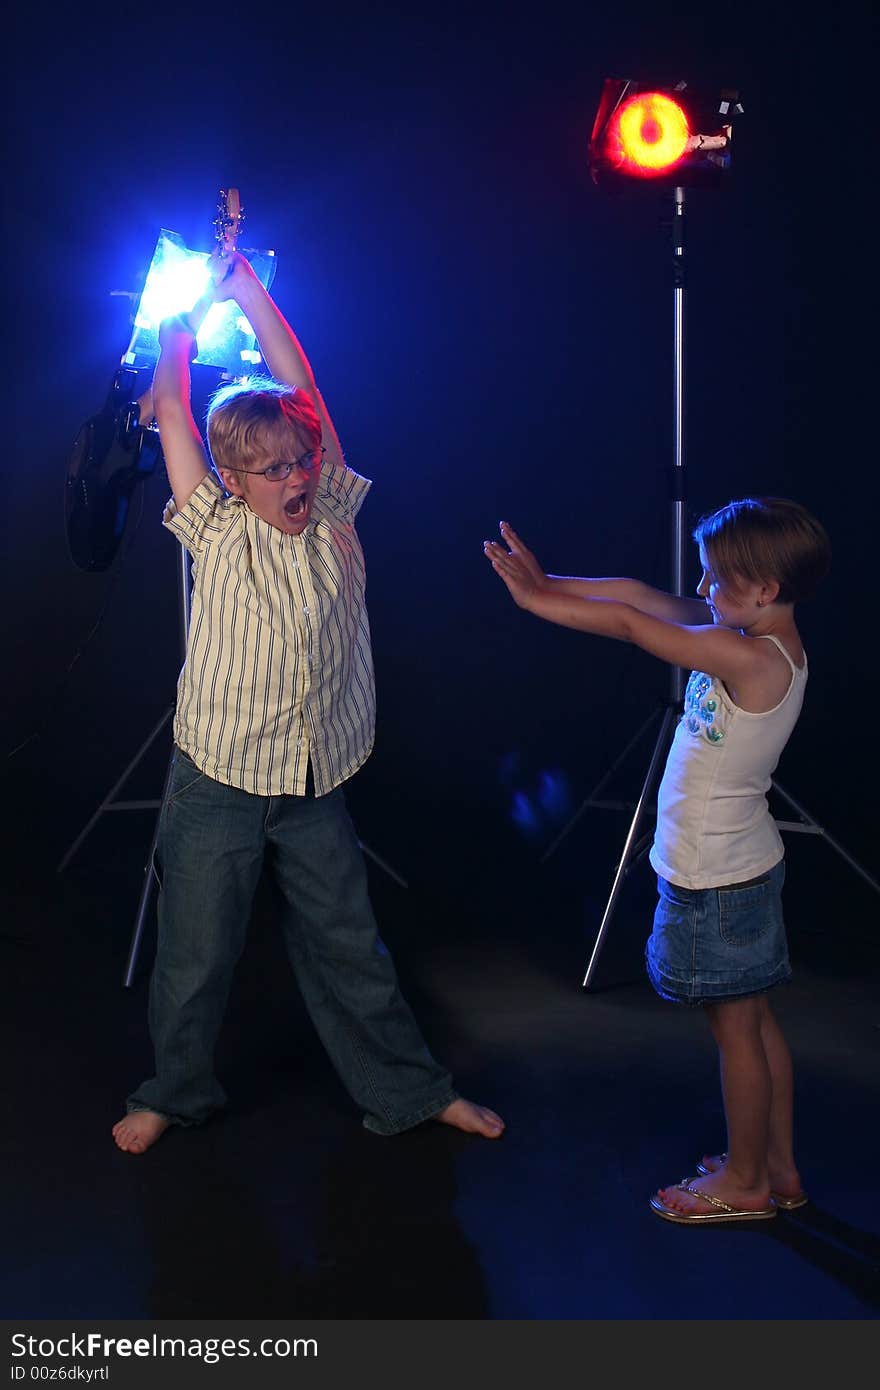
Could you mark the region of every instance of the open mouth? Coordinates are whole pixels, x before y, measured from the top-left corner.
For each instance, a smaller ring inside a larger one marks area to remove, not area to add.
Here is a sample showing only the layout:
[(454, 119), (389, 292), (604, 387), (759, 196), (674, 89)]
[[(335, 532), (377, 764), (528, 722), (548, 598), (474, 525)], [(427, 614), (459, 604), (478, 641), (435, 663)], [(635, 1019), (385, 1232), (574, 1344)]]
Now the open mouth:
[(300, 496), (290, 498), (285, 504), (284, 509), (286, 515), (289, 519), (294, 520), (299, 519), (306, 515), (308, 508), (308, 500), (306, 492), (299, 495)]

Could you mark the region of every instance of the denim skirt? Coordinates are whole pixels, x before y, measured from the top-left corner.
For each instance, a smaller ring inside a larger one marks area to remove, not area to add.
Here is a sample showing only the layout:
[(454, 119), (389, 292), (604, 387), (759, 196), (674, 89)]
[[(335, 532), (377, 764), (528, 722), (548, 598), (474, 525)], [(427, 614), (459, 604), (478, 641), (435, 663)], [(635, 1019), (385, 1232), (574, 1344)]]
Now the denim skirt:
[(697, 890), (685, 889), (658, 876), (659, 898), (646, 951), (646, 965), (653, 988), (665, 999), (688, 1005), (702, 1005), (756, 995), (792, 978), (781, 901), (785, 862), (781, 859), (770, 871), (744, 883)]

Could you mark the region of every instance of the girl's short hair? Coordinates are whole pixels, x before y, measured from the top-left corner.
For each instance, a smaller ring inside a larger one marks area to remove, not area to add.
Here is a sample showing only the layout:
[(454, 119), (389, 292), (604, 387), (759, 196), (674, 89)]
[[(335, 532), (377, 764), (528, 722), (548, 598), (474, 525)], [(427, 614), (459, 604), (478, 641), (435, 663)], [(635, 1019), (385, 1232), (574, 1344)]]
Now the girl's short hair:
[(313, 400), (302, 388), (281, 384), (271, 378), (251, 378), (221, 387), (211, 398), (207, 413), (207, 436), (210, 453), (216, 469), (234, 471), (286, 458), (290, 451), (292, 434), (297, 448), (306, 449), (320, 446), (322, 434), (320, 421)]
[(811, 596), (830, 568), (831, 550), (829, 538), (823, 526), (800, 504), (784, 498), (760, 497), (733, 501), (716, 511), (701, 518), (692, 535), (703, 547), (717, 577), (735, 590), (742, 582), (757, 583), (774, 580), (780, 585), (777, 601), (784, 603), (798, 602)]

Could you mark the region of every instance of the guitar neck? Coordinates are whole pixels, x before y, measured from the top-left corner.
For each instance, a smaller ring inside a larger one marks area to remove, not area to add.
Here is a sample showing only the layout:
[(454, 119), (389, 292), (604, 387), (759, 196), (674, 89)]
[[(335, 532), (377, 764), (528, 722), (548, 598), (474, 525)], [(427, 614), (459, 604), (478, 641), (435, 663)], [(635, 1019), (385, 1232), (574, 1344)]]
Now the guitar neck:
[(212, 284), (185, 316), (192, 330), (196, 336), (214, 301), (214, 289), (228, 273), (228, 267), (222, 263), (230, 261), (235, 251), (244, 216), (237, 187), (220, 191), (214, 225), (216, 246), (215, 251), (215, 267), (212, 271)]
[[(220, 267), (234, 255), (244, 216), (238, 190), (231, 187), (229, 190), (220, 190), (214, 226), (216, 247), (215, 254)], [(210, 309), (215, 302), (214, 288), (228, 271), (228, 266), (216, 277), (212, 276), (213, 284), (182, 317), (189, 325), (194, 336), (198, 333)], [(135, 403), (138, 409), (138, 418), (143, 426), (148, 427), (153, 418), (152, 383)]]

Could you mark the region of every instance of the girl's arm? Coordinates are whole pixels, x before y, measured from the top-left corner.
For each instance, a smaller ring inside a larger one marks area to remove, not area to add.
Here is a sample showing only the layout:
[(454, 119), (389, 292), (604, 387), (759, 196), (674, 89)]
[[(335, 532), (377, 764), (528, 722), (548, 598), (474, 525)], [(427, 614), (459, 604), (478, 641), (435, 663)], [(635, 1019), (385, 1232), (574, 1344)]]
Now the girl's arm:
[[(585, 598), (617, 599), (641, 611), (671, 622), (687, 625), (705, 625), (707, 616), (707, 605), (703, 600), (675, 596), (631, 578), (586, 578), (545, 574), (534, 556), (506, 521), (500, 524), (501, 534), (512, 555), (517, 556), (539, 587), (553, 593)], [(487, 549), (488, 558), (493, 558)]]
[(539, 582), (540, 568), (508, 527), (506, 532), (518, 542), (516, 550), (507, 551), (496, 543), (484, 542), (484, 552), (519, 607), (553, 623), (584, 632), (630, 642), (667, 663), (689, 669), (699, 669), (716, 676), (732, 687), (754, 674), (756, 664), (761, 658), (760, 649), (765, 646), (731, 629), (707, 625), (696, 626), (671, 620), (636, 606), (621, 595), (632, 592), (625, 587), (636, 582), (625, 580), (588, 581), (575, 592)]

